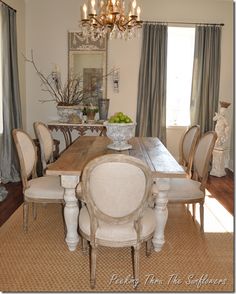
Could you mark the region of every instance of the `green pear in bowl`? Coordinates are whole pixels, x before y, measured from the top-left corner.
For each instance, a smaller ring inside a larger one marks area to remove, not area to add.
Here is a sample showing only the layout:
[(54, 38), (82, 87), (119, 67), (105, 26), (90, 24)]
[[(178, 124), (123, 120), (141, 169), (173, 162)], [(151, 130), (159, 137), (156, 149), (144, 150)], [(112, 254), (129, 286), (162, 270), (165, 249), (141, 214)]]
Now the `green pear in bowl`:
[(109, 118), (108, 122), (104, 123), (107, 129), (107, 136), (111, 139), (113, 143), (106, 146), (110, 149), (116, 150), (120, 151), (130, 149), (132, 148), (132, 145), (128, 144), (128, 140), (130, 140), (135, 135), (135, 131), (136, 123), (133, 122), (131, 118), (122, 112), (117, 112)]
[(115, 113), (113, 116), (112, 115), (108, 121), (110, 123), (132, 123), (132, 119), (128, 116), (126, 115), (122, 112), (117, 112), (119, 113)]

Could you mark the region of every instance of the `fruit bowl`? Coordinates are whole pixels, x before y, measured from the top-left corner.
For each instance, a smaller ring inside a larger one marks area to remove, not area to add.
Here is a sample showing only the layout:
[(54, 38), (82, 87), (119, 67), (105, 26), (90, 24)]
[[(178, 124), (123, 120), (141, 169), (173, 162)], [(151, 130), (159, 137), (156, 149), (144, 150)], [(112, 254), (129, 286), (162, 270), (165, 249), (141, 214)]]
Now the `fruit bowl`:
[(113, 143), (108, 145), (107, 148), (120, 151), (125, 150), (131, 149), (133, 145), (128, 144), (128, 140), (135, 136), (135, 131), (136, 123), (115, 123), (105, 122), (104, 125), (106, 126), (107, 132), (106, 131), (107, 137), (111, 139)]

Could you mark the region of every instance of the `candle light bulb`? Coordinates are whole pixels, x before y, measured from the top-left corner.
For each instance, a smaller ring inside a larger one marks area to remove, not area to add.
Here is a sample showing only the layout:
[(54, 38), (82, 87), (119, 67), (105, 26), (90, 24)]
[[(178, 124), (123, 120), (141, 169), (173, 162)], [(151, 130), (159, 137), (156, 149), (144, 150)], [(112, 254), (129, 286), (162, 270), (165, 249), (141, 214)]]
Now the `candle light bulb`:
[(86, 19), (87, 19), (87, 7), (85, 3), (83, 6), (83, 14), (84, 12), (83, 18)]
[(136, 1), (137, 0), (133, 0), (132, 5), (132, 15), (135, 15)]
[(92, 12), (91, 10), (92, 14), (96, 14), (95, 5), (95, 0), (91, 0)]
[(141, 10), (139, 6), (137, 8), (137, 20), (140, 21), (140, 16)]
[(136, 7), (136, 0), (133, 0), (132, 5), (133, 9), (137, 8)]

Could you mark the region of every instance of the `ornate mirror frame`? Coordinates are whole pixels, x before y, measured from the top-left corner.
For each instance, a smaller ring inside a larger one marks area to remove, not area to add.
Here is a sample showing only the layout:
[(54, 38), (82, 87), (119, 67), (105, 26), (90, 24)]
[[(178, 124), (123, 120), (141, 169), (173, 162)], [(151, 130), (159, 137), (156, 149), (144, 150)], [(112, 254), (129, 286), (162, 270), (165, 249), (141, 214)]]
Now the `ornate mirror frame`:
[(97, 41), (93, 41), (89, 39), (82, 41), (79, 37), (79, 32), (68, 32), (68, 49), (69, 53), (68, 60), (68, 71), (69, 77), (74, 76), (81, 76), (83, 83), (83, 88), (89, 89), (90, 87), (91, 91), (85, 94), (89, 97), (85, 101), (95, 105), (99, 104), (98, 103), (98, 98), (107, 98), (107, 40), (104, 38), (102, 38)]

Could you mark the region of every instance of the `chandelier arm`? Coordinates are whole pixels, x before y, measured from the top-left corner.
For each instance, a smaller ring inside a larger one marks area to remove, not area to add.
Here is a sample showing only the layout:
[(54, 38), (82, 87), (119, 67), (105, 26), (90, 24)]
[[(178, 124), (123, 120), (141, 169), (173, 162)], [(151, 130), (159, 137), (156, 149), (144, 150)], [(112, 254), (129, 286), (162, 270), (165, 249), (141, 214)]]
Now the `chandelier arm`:
[[(90, 20), (94, 20), (101, 26), (103, 26), (102, 22), (101, 22), (94, 16), (90, 16)], [(92, 25), (93, 25), (93, 24), (92, 23)]]
[(135, 22), (133, 25), (133, 27), (137, 27), (140, 26), (141, 28), (141, 23)]
[[(129, 20), (123, 24), (122, 23), (122, 27), (126, 27), (129, 23), (133, 21), (135, 19), (131, 19)], [(135, 26), (136, 23), (136, 19), (135, 22), (133, 23)]]
[(118, 21), (116, 24), (119, 30), (123, 32), (124, 32), (126, 28), (125, 27), (122, 23)]

